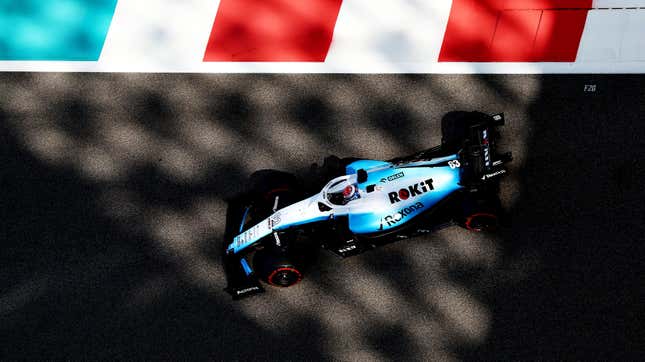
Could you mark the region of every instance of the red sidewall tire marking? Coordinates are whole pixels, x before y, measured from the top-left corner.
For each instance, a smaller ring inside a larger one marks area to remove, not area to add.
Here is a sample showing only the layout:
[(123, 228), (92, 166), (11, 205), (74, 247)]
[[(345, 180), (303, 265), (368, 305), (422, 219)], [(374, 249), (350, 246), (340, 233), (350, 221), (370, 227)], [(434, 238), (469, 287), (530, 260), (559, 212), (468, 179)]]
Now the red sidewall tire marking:
[[(268, 283), (271, 285), (279, 287), (288, 287), (296, 284), (302, 280), (302, 274), (297, 269), (289, 267), (282, 267), (275, 270), (271, 273), (267, 279)], [(298, 279), (293, 283), (287, 286), (284, 286), (276, 284), (272, 282), (273, 277), (280, 271), (290, 271), (295, 273), (298, 275)]]
[(476, 232), (480, 232), (484, 230), (479, 230), (471, 228), (470, 224), (474, 218), (479, 217), (488, 217), (494, 219), (496, 222), (498, 218), (497, 215), (489, 213), (476, 213), (467, 217), (466, 220), (465, 225), (467, 229)]

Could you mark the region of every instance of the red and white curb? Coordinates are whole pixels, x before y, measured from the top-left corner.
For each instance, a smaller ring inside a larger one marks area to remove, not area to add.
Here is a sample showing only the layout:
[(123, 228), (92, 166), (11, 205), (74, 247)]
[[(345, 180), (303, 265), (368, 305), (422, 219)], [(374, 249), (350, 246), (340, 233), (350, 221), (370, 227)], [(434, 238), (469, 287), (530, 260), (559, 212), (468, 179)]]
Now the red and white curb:
[(0, 61), (0, 71), (183, 72), (228, 73), (489, 73), (645, 73), (645, 0), (474, 0), (430, 1), (342, 0), (186, 0), (158, 0), (152, 3), (135, 0), (119, 0), (99, 60), (94, 62), (34, 61)]

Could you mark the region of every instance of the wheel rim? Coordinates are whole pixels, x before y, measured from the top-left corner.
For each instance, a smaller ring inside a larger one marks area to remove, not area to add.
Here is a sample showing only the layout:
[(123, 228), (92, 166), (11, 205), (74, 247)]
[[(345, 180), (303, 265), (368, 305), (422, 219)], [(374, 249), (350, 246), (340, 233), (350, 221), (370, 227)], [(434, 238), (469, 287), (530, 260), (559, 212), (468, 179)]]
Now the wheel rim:
[(496, 215), (487, 213), (477, 213), (468, 217), (466, 221), (466, 228), (472, 231), (478, 232), (487, 231), (492, 231), (496, 229), (498, 225), (498, 219)]
[(301, 280), (302, 276), (300, 272), (296, 268), (282, 267), (284, 268), (279, 268), (273, 271), (268, 278), (269, 284), (280, 287), (288, 287), (295, 284)]

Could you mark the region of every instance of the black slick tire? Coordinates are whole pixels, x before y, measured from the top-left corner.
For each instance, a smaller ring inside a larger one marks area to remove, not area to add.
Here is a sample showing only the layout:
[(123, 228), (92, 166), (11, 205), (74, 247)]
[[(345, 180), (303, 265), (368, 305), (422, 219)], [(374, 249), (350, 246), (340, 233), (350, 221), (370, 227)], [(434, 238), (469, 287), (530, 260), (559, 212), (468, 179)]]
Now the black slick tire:
[(274, 251), (263, 249), (256, 252), (253, 259), (254, 269), (260, 279), (261, 279), (268, 284), (278, 287), (289, 287), (295, 285), (303, 278), (302, 270), (292, 263), (286, 256)]

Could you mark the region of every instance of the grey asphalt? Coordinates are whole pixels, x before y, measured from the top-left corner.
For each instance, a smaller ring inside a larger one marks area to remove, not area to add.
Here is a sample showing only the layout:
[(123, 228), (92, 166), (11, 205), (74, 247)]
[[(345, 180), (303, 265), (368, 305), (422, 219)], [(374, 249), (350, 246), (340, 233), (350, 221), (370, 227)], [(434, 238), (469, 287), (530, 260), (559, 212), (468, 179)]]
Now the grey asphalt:
[[(429, 360), (624, 359), (644, 356), (643, 335), (636, 320), (643, 315), (643, 274), (645, 143), (645, 75), (252, 75), (0, 73), (0, 182), (2, 212), (0, 242), (0, 359), (295, 360)], [(234, 303), (225, 292), (219, 251), (225, 224), (225, 200), (240, 191), (249, 173), (270, 167), (298, 173), (327, 155), (387, 159), (439, 144), (441, 116), (453, 110), (478, 110), (489, 113), (506, 112), (502, 146), (516, 155), (501, 195), (511, 221), (496, 235), (480, 235), (456, 227), (423, 237), (397, 243), (345, 260), (322, 253), (319, 265), (295, 286)]]

